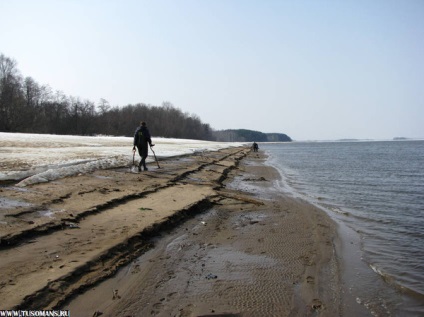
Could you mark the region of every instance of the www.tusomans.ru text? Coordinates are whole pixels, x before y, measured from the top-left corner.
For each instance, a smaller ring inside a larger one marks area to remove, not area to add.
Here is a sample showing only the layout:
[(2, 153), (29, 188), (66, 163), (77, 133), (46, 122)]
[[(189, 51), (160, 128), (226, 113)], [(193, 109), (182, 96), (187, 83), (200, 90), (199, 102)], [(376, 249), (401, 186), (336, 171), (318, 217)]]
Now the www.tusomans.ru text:
[(0, 317), (54, 317), (70, 317), (70, 311), (68, 310), (0, 310)]

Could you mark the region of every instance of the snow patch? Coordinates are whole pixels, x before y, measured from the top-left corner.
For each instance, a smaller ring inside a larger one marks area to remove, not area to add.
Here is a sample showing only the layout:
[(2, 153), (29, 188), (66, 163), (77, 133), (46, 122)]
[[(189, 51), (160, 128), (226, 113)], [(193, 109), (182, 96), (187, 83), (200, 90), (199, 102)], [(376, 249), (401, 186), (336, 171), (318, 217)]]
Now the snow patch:
[(16, 186), (23, 187), (29, 185), (38, 183), (42, 183), (51, 181), (70, 176), (89, 173), (99, 169), (104, 169), (116, 167), (124, 165), (125, 161), (122, 159), (111, 158), (113, 159), (103, 159), (87, 163), (70, 166), (48, 169), (48, 170), (35, 175), (29, 177), (18, 183)]
[[(13, 133), (0, 133), (0, 181), (15, 180), (22, 180), (16, 185), (22, 187), (33, 184), (47, 182), (74, 175), (89, 173), (99, 169), (107, 169), (132, 165), (133, 157), (133, 138), (127, 137), (93, 136), (95, 137)], [(152, 148), (158, 158), (192, 154), (201, 154), (205, 151), (213, 151), (233, 147), (246, 146), (248, 143), (232, 142), (219, 142), (179, 139), (152, 138), (153, 143), (157, 144)], [(151, 150), (147, 162), (155, 161)], [(135, 159), (137, 164), (141, 158), (136, 152)]]

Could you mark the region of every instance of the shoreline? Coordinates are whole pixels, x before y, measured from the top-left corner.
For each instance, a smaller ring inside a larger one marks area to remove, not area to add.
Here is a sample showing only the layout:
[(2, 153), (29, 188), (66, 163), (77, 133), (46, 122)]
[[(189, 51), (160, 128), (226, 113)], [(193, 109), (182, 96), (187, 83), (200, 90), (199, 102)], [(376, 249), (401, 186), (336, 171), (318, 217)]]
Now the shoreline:
[[(342, 308), (340, 270), (335, 251), (336, 225), (325, 212), (311, 205), (286, 196), (273, 190), (272, 181), (279, 177), (277, 170), (264, 165), (264, 155), (245, 148), (233, 148), (176, 159), (161, 160), (162, 169), (134, 175), (127, 171), (109, 170), (64, 179), (54, 184), (36, 184), (24, 193), (2, 190), (12, 198), (24, 197), (38, 203), (41, 208), (9, 213), (8, 219), (15, 218), (14, 230), (23, 231), (23, 227), (38, 227), (39, 233), (29, 239), (25, 235), (15, 241), (16, 245), (2, 248), (0, 265), (9, 275), (8, 281), (2, 277), (0, 295), (8, 300), (5, 308), (30, 308), (73, 307), (70, 300), (94, 303), (97, 297), (103, 303), (113, 303), (109, 308), (87, 307), (83, 315), (91, 316), (99, 310), (105, 316), (134, 315), (142, 309), (146, 313), (160, 316), (170, 312), (180, 316), (193, 316), (227, 314), (246, 316), (276, 314), (280, 316), (346, 315)], [(131, 277), (129, 286), (119, 288), (119, 299), (113, 299), (111, 288), (103, 292), (102, 284), (114, 283), (123, 273)], [(61, 221), (34, 217), (42, 210), (41, 206), (48, 207)], [(50, 222), (67, 227), (46, 229), (43, 233), (40, 226)], [(32, 280), (37, 287), (22, 289), (23, 283)], [(123, 247), (113, 247), (119, 241), (131, 249), (124, 252)], [(113, 250), (117, 257), (104, 257)], [(2, 227), (2, 243), (7, 235)], [(93, 288), (103, 296), (93, 296)], [(131, 238), (142, 244), (132, 245)], [(164, 219), (168, 225), (160, 226)], [(149, 295), (150, 301), (142, 303)], [(14, 231), (8, 227), (8, 235)], [(97, 279), (92, 272), (98, 272)]]

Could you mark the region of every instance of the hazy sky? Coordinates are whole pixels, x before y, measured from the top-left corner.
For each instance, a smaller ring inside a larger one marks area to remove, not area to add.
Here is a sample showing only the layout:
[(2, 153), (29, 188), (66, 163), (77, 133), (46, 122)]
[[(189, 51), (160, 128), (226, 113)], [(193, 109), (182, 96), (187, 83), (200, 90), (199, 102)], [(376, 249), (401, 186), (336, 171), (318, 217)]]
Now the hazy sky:
[(16, 60), (23, 76), (31, 76), (40, 84), (46, 84), (69, 95), (97, 102), (102, 98), (108, 100), (113, 107), (142, 102), (158, 106), (167, 100), (185, 112), (197, 115), (214, 129), (243, 128), (261, 131), (286, 133), (295, 140), (357, 138), (389, 139), (399, 136), (424, 138), (424, 0), (364, 0), (303, 1), (239, 0), (133, 0), (51, 0), (0, 0), (0, 52)]

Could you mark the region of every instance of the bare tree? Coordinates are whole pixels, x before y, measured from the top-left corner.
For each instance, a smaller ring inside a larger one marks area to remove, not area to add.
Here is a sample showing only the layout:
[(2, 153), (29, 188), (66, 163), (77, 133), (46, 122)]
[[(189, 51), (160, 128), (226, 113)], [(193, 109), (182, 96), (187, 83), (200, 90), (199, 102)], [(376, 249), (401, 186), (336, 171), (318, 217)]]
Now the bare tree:
[(0, 53), (0, 131), (15, 131), (17, 122), (16, 121), (19, 116), (20, 104), (23, 100), (20, 88), (21, 88), (21, 77), (16, 67), (17, 63), (13, 60)]

